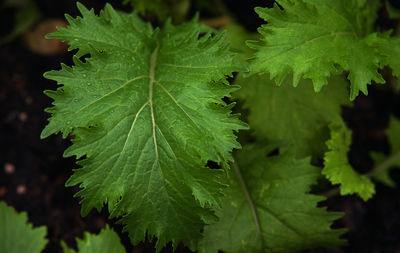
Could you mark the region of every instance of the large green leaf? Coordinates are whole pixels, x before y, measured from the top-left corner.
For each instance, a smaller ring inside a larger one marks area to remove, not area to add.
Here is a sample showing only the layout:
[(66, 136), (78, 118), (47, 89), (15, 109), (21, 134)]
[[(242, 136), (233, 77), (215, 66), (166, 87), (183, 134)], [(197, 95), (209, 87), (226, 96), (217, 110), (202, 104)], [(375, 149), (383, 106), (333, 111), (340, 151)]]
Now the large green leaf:
[[(98, 253), (102, 252), (113, 253), (125, 253), (126, 251), (120, 241), (118, 234), (111, 229), (107, 225), (106, 228), (100, 231), (101, 232), (97, 235), (86, 232), (84, 234), (83, 239), (76, 238), (79, 253)], [(63, 253), (75, 253), (76, 251), (70, 248), (68, 248), (66, 244), (62, 242)]]
[(44, 248), (47, 242), (45, 238), (46, 234), (46, 227), (43, 226), (34, 228), (33, 229), (32, 224), (28, 223), (28, 218), (26, 212), (17, 213), (13, 208), (8, 206), (4, 201), (0, 201), (0, 252), (9, 253), (21, 253), (26, 252), (33, 253), (37, 253), (41, 252)]
[(315, 184), (320, 176), (320, 171), (317, 167), (311, 166), (309, 158), (298, 160), (286, 153), (277, 156), (267, 157), (267, 149), (262, 146), (256, 145), (247, 147), (237, 155), (237, 165), (229, 172), (229, 181), (230, 187), (222, 207), (217, 213), (220, 219), (217, 223), (205, 226), (204, 237), (200, 244), (200, 252), (213, 253), (219, 250), (228, 253), (242, 252), (247, 253), (272, 252), (295, 252), (314, 247), (329, 247), (345, 243), (338, 238), (345, 230), (340, 229), (330, 229), (332, 221), (338, 218), (342, 215), (335, 212), (328, 212), (323, 208), (318, 208), (317, 203), (325, 199), (323, 197), (309, 194), (310, 186)]
[(340, 184), (340, 191), (341, 195), (353, 194), (356, 193), (365, 201), (372, 197), (375, 192), (375, 188), (373, 183), (366, 175), (362, 175), (356, 172), (349, 163), (347, 154), (350, 149), (351, 139), (351, 131), (343, 124), (338, 124), (335, 122), (330, 125), (331, 137), (326, 143), (329, 151), (325, 153), (324, 160), (324, 167), (321, 173), (334, 184)]
[[(397, 63), (387, 59), (387, 55), (379, 45), (384, 44), (398, 47), (398, 40), (391, 40), (386, 36), (378, 34), (372, 32), (379, 5), (379, 0), (364, 1), (354, 0), (288, 0), (278, 2), (283, 8), (283, 11), (277, 6), (271, 9), (265, 8), (256, 8), (256, 11), (268, 24), (262, 26), (259, 31), (264, 38), (259, 42), (250, 42), (249, 46), (258, 50), (256, 57), (251, 66), (252, 73), (258, 72), (267, 73), (280, 84), (289, 74), (293, 74), (293, 85), (296, 86), (301, 78), (308, 78), (313, 80), (315, 90), (319, 91), (327, 82), (329, 76), (344, 70), (349, 72), (348, 78), (351, 82), (350, 99), (354, 99), (360, 91), (367, 95), (367, 85), (374, 81), (378, 83), (384, 83), (382, 76), (378, 73), (378, 69), (387, 64), (396, 69), (400, 68)], [(400, 57), (398, 49), (395, 55), (390, 55), (391, 59)]]
[[(195, 20), (176, 27), (167, 22), (163, 29), (152, 29), (151, 25), (140, 20), (135, 13), (127, 14), (117, 12), (108, 4), (98, 17), (91, 11), (78, 4), (83, 17), (73, 18), (66, 16), (70, 25), (48, 36), (68, 41), (71, 49), (77, 49), (73, 68), (63, 65), (61, 70), (46, 72), (45, 77), (64, 85), (55, 91), (46, 91), (47, 95), (54, 99), (53, 107), (46, 109), (52, 116), (42, 133), (42, 138), (61, 131), (64, 137), (70, 134), (74, 136), (73, 145), (65, 151), (65, 156), (76, 156), (80, 167), (67, 182), (67, 187), (79, 184), (83, 189), (76, 195), (82, 197), (82, 214), (86, 215), (92, 208), (101, 209), (106, 202), (112, 217), (123, 216), (122, 220), (134, 244), (144, 239), (146, 235), (158, 237), (157, 246), (158, 251), (170, 240), (175, 246), (181, 241), (191, 248), (195, 247), (205, 220), (212, 217), (210, 206), (217, 206), (222, 193), (220, 179), (225, 174), (220, 170), (212, 170), (204, 167), (209, 160), (219, 163), (222, 167), (228, 167), (232, 149), (240, 147), (233, 132), (247, 127), (229, 112), (233, 104), (227, 105), (221, 100), (239, 87), (227, 85), (225, 78), (238, 68), (231, 63), (234, 56), (230, 51), (222, 33), (215, 34)], [(78, 57), (89, 55), (83, 63)]]
[(301, 80), (301, 85), (294, 87), (286, 80), (283, 85), (278, 87), (269, 79), (267, 75), (255, 75), (245, 78), (241, 76), (234, 81), (243, 88), (234, 95), (244, 102), (244, 107), (250, 111), (248, 118), (251, 129), (253, 129), (256, 137), (262, 138), (275, 139), (287, 141), (290, 145), (290, 150), (295, 153), (298, 157), (304, 157), (312, 155), (318, 156), (322, 156), (325, 149), (325, 142), (329, 137), (328, 124), (333, 121), (341, 122), (341, 105), (349, 105), (349, 102), (345, 95), (347, 91), (347, 82), (343, 77), (339, 76), (330, 79), (330, 85), (323, 88), (318, 94), (313, 91), (311, 80)]

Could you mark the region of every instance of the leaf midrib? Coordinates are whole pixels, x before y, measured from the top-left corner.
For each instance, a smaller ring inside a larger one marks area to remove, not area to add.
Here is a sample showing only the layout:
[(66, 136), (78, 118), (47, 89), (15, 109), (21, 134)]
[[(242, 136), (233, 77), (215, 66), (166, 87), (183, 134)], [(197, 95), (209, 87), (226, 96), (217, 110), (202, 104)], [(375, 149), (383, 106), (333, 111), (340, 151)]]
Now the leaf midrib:
[(315, 42), (315, 41), (331, 37), (340, 36), (353, 36), (358, 37), (356, 36), (358, 35), (353, 32), (335, 32), (333, 33), (325, 34), (302, 42), (302, 43), (295, 45), (292, 47), (277, 54), (273, 56), (269, 57), (269, 61), (271, 61), (271, 59), (278, 57), (289, 52), (293, 50), (295, 50), (308, 44)]
[[(156, 130), (157, 124), (156, 126), (155, 118), (153, 102), (153, 95), (154, 85), (157, 81), (155, 79), (155, 71), (156, 67), (159, 48), (158, 44), (152, 53), (150, 58), (149, 81), (149, 98), (148, 102), (150, 106), (152, 123), (152, 132), (156, 158), (155, 162), (152, 167), (148, 183), (148, 187), (149, 187), (154, 168), (156, 163), (158, 163), (162, 179), (163, 188), (167, 198), (168, 203), (175, 214), (182, 228), (186, 230), (186, 227), (183, 223), (179, 218), (180, 217), (173, 206), (170, 201), (170, 197), (165, 185), (165, 179), (159, 162), (158, 145), (157, 146)], [(188, 231), (185, 232), (189, 234)]]
[(157, 162), (159, 161), (158, 148), (157, 143), (155, 129), (156, 131), (156, 126), (154, 113), (153, 98), (153, 91), (155, 79), (155, 70), (157, 59), (158, 54), (159, 46), (157, 46), (151, 55), (150, 60), (149, 81), (149, 103), (151, 111), (152, 127), (153, 138), (155, 149), (156, 158)]

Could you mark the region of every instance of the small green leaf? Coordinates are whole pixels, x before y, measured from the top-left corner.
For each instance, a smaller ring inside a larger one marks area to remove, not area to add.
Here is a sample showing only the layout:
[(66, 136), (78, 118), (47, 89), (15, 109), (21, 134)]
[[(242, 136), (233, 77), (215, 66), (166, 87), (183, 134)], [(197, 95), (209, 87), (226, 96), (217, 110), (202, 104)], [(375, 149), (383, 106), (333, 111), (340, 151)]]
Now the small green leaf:
[(399, 19), (400, 17), (400, 10), (394, 7), (390, 4), (389, 0), (386, 0), (385, 3), (386, 9), (389, 15), (389, 18), (394, 19)]
[[(99, 252), (125, 253), (126, 251), (120, 241), (118, 234), (111, 229), (107, 225), (106, 228), (101, 230), (99, 234), (97, 235), (86, 232), (84, 234), (83, 239), (76, 238), (78, 249), (78, 253), (101, 253)], [(66, 244), (62, 242), (63, 253), (72, 253), (76, 252), (75, 250), (68, 248)]]
[(46, 236), (47, 230), (45, 226), (33, 228), (32, 224), (28, 223), (28, 218), (26, 212), (17, 213), (14, 208), (10, 207), (2, 200), (0, 204), (0, 252), (9, 253), (21, 253), (25, 252), (34, 253), (38, 253), (42, 251), (47, 243)]
[(345, 243), (338, 237), (346, 230), (329, 228), (334, 220), (340, 218), (343, 214), (334, 212), (327, 212), (325, 208), (318, 208), (316, 204), (326, 198), (309, 194), (311, 185), (315, 184), (320, 176), (320, 169), (310, 165), (310, 158), (298, 160), (286, 153), (268, 158), (265, 146), (255, 145), (246, 147), (236, 155), (237, 165), (229, 173), (229, 182), (230, 186), (221, 210), (216, 211), (220, 221), (205, 227), (204, 232), (204, 237), (200, 244), (200, 253), (215, 253), (220, 250), (226, 253), (297, 252), (306, 249), (318, 247), (331, 247)]
[(8, 34), (0, 38), (0, 45), (7, 43), (14, 39), (18, 36), (22, 34), (32, 25), (40, 18), (41, 14), (39, 9), (37, 5), (34, 0), (6, 0), (0, 5), (0, 9), (12, 7), (17, 9), (14, 19), (15, 24), (13, 30)]
[(350, 148), (351, 140), (351, 131), (343, 124), (333, 123), (330, 125), (331, 137), (326, 143), (329, 151), (325, 153), (324, 160), (324, 167), (321, 173), (326, 176), (326, 178), (330, 180), (332, 184), (340, 184), (340, 191), (341, 195), (353, 194), (356, 193), (365, 201), (371, 198), (375, 192), (375, 187), (371, 180), (365, 175), (361, 175), (355, 171), (349, 163), (348, 160), (347, 154)]

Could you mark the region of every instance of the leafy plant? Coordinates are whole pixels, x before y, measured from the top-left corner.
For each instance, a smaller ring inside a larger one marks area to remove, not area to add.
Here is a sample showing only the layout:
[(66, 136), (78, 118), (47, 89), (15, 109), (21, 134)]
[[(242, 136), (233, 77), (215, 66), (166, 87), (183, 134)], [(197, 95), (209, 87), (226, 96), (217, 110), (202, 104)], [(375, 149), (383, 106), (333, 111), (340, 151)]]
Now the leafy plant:
[[(79, 167), (67, 182), (66, 186), (78, 185), (83, 189), (75, 195), (82, 198), (82, 216), (86, 215), (95, 207), (99, 212), (106, 204), (111, 218), (119, 217), (133, 244), (157, 237), (156, 249), (158, 253), (169, 241), (175, 249), (179, 243), (201, 252), (291, 252), (310, 248), (342, 245), (344, 229), (331, 229), (331, 223), (342, 216), (317, 205), (326, 198), (310, 193), (312, 186), (325, 179), (338, 185), (342, 195), (356, 193), (365, 201), (371, 198), (375, 191), (372, 179), (389, 182), (387, 171), (399, 157), (396, 143), (388, 159), (380, 156), (381, 167), (364, 176), (353, 169), (347, 157), (351, 142), (351, 133), (341, 116), (341, 106), (350, 106), (360, 91), (367, 95), (367, 84), (386, 82), (379, 70), (388, 65), (396, 78), (400, 72), (400, 38), (389, 31), (377, 31), (374, 25), (380, 5), (379, 1), (345, 0), (332, 1), (314, 0), (282, 0), (272, 8), (256, 8), (256, 12), (268, 23), (259, 29), (261, 37), (248, 33), (239, 27), (229, 26), (227, 32), (215, 30), (198, 22), (198, 16), (185, 23), (173, 25), (168, 18), (161, 28), (154, 28), (135, 13), (125, 13), (115, 10), (108, 3), (98, 16), (78, 2), (81, 17), (66, 16), (69, 26), (47, 36), (68, 41), (71, 50), (75, 50), (73, 67), (62, 65), (60, 70), (45, 73), (46, 78), (57, 81), (60, 86), (57, 90), (44, 92), (54, 100), (53, 107), (45, 109), (51, 116), (41, 135), (42, 139), (60, 132), (64, 138), (71, 136), (72, 145), (65, 151), (64, 156), (75, 156)], [(235, 98), (242, 104), (252, 133), (241, 133), (241, 145), (236, 140), (235, 132), (249, 128), (232, 111)], [(149, 1), (132, 1), (132, 7), (142, 6), (137, 11), (154, 11), (162, 22), (165, 16)], [(343, 74), (350, 80), (350, 101), (347, 94), (349, 85)], [(228, 79), (235, 72), (240, 72), (235, 78)], [(248, 62), (243, 59), (254, 57)]]

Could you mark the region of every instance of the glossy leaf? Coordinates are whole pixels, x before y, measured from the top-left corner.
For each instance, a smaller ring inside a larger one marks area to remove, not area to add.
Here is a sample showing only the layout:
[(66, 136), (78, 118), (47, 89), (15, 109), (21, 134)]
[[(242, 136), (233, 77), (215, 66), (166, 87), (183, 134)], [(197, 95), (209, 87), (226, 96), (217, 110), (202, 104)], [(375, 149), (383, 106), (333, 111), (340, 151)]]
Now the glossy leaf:
[(234, 55), (230, 52), (223, 33), (216, 33), (197, 22), (196, 18), (190, 22), (177, 26), (168, 23), (161, 29), (153, 29), (150, 24), (142, 21), (135, 13), (129, 14), (117, 12), (109, 4), (98, 16), (81, 5), (77, 5), (83, 16), (75, 18), (66, 16), (70, 25), (47, 37), (67, 40), (71, 49), (78, 49), (74, 59), (75, 66), (70, 67), (63, 65), (61, 70), (46, 72), (45, 77), (57, 81), (61, 86), (55, 91), (46, 91), (47, 95), (54, 99), (53, 107), (46, 109), (52, 116), (42, 133), (42, 138), (62, 131), (64, 138), (73, 134), (73, 145), (65, 151), (64, 156), (76, 156), (81, 169), (77, 169), (65, 185), (70, 186), (79, 184), (83, 189), (76, 195), (82, 197), (82, 214), (86, 216), (93, 207), (100, 210), (106, 202), (112, 217), (124, 216), (121, 221), (125, 224), (133, 244), (143, 241), (146, 235), (158, 238), (156, 247), (158, 251), (170, 240), (175, 247), (180, 241), (191, 248), (195, 247), (205, 221), (214, 216), (209, 206), (218, 206), (224, 185), (219, 181), (225, 174), (220, 170), (211, 170), (205, 166), (208, 161), (214, 161), (226, 169), (232, 157), (230, 153), (233, 148), (241, 148), (233, 132), (247, 127), (230, 110), (234, 104), (228, 105), (221, 100), (239, 87), (228, 85), (224, 78), (239, 68), (232, 63)]

